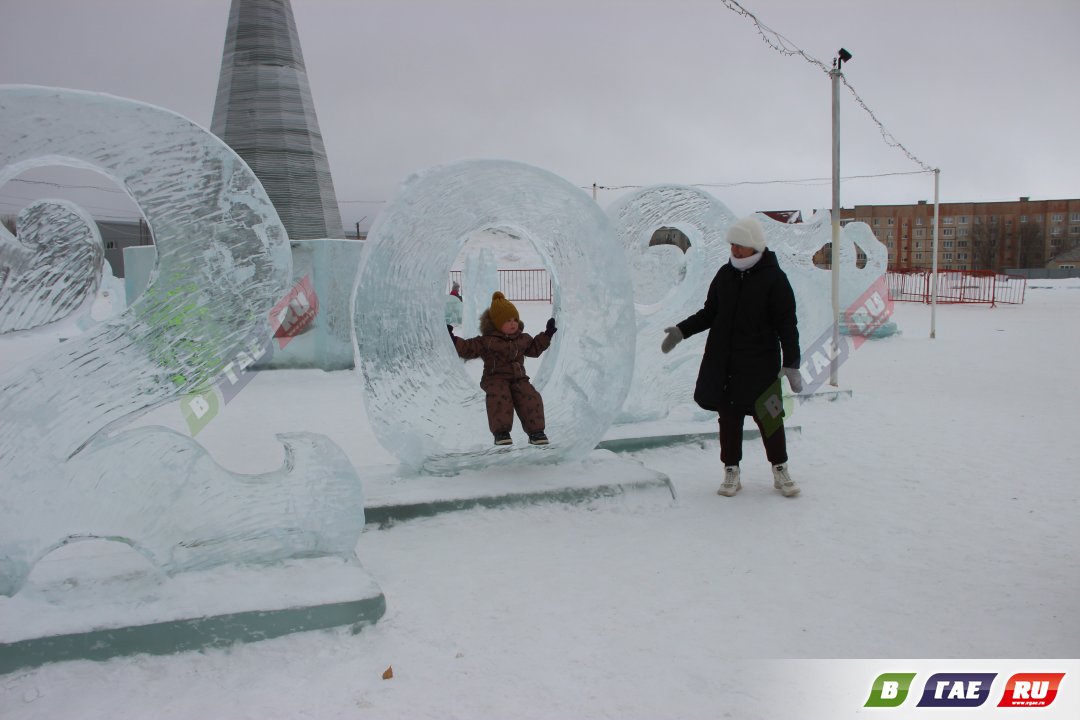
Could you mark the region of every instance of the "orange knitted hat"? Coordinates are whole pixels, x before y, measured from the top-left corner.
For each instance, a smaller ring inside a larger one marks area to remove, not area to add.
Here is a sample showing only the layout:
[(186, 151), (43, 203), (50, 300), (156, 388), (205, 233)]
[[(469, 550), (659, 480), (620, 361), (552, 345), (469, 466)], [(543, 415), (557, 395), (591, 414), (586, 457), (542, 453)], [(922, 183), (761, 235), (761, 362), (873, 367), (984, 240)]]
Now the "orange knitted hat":
[(491, 305), (489, 309), (489, 316), (496, 330), (501, 330), (502, 325), (509, 320), (516, 320), (521, 321), (516, 307), (509, 301), (505, 297), (501, 292), (495, 292), (492, 297)]

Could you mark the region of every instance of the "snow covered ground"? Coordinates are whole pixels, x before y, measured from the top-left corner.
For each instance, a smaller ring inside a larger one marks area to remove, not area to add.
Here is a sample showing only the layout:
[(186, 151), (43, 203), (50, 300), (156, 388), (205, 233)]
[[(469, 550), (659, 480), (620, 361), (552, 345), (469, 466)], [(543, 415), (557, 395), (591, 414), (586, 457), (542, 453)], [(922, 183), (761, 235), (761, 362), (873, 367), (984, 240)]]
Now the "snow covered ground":
[[(903, 334), (861, 345), (839, 371), (850, 398), (800, 404), (789, 421), (803, 430), (790, 438), (791, 471), (804, 493), (788, 500), (775, 491), (758, 441), (747, 441), (740, 495), (719, 498), (719, 447), (688, 444), (636, 453), (635, 459), (670, 476), (679, 496), (674, 505), (624, 500), (459, 512), (364, 532), (357, 553), (386, 595), (387, 613), (378, 624), (354, 635), (345, 630), (310, 632), (223, 650), (56, 664), (0, 676), (0, 717), (9, 720), (60, 718), (835, 718), (856, 716), (877, 672), (915, 670), (913, 658), (938, 658), (940, 669), (1049, 672), (1069, 668), (1056, 705), (1041, 711), (995, 709), (996, 694), (978, 717), (1076, 717), (1080, 707), (1080, 665), (1047, 659), (1079, 658), (1080, 451), (1077, 442), (1080, 280), (1031, 281), (1023, 306), (939, 306), (936, 339), (929, 339), (930, 309), (920, 304), (898, 304), (894, 316)], [(262, 373), (197, 437), (225, 467), (240, 472), (269, 472), (283, 460), (273, 433), (303, 429), (331, 436), (360, 470), (393, 462), (369, 431), (359, 381), (350, 372), (270, 371)], [(3, 343), (2, 369), (51, 341), (48, 331)], [(178, 408), (166, 406), (141, 420), (185, 429)], [(527, 325), (541, 328), (550, 306), (521, 304)], [(821, 679), (822, 669), (852, 681), (840, 691)], [(861, 675), (841, 658), (872, 658)], [(1030, 658), (1018, 664), (978, 659)]]

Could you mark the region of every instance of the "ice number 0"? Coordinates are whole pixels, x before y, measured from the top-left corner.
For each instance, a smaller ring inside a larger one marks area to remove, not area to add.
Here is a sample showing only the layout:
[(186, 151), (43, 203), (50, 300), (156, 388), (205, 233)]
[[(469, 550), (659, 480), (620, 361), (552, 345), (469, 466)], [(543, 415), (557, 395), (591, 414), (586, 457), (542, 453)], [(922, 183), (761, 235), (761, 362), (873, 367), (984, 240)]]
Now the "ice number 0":
[[(632, 286), (625, 259), (606, 214), (584, 192), (555, 175), (525, 164), (500, 160), (466, 160), (434, 168), (410, 178), (371, 229), (357, 280), (354, 308), (358, 368), (363, 377), (366, 410), (376, 436), (403, 464), (421, 470), (449, 474), (471, 467), (578, 459), (593, 449), (615, 417), (626, 396), (633, 365), (635, 341)], [(489, 228), (502, 229), (530, 240), (546, 263), (558, 289), (554, 311), (560, 329), (532, 381), (543, 396), (551, 445), (543, 450), (517, 445), (507, 450), (493, 450), (485, 412), (485, 397), (475, 381), (468, 378), (446, 332), (443, 319), (447, 273), (470, 234)]]

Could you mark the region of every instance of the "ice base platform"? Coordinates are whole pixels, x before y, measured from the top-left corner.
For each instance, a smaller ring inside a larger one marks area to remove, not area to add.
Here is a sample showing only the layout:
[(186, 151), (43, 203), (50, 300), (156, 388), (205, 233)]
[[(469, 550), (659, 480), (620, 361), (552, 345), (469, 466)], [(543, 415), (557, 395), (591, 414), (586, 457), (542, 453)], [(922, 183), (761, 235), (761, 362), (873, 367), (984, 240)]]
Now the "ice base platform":
[(336, 558), (295, 559), (264, 566), (225, 566), (164, 576), (126, 546), (118, 548), (95, 547), (93, 552), (63, 553), (64, 547), (43, 559), (34, 570), (28, 583), (14, 597), (0, 597), (0, 674), (64, 660), (101, 660), (141, 653), (162, 655), (279, 637), (291, 633), (349, 625), (355, 631), (377, 622), (387, 609), (382, 590), (361, 566)]
[(449, 512), (479, 508), (516, 507), (546, 503), (587, 504), (606, 498), (619, 498), (632, 503), (653, 502), (669, 505), (675, 501), (675, 490), (668, 476), (629, 458), (623, 458), (609, 451), (595, 450), (582, 461), (521, 467), (493, 467), (463, 472), (453, 476), (406, 475), (396, 466), (387, 466), (362, 475), (365, 488), (365, 516), (367, 525), (384, 528), (399, 522)]
[[(663, 420), (634, 422), (612, 425), (598, 444), (596, 448), (619, 453), (627, 453), (691, 443), (702, 445), (708, 442), (718, 442), (718, 430), (716, 414), (698, 409), (688, 411), (683, 408)], [(850, 389), (827, 388), (802, 395), (791, 395), (785, 398), (800, 405), (809, 402), (831, 401), (851, 397), (852, 393)], [(745, 419), (744, 441), (760, 438), (760, 432), (749, 417)], [(801, 426), (785, 422), (785, 431), (789, 436), (801, 434)]]
[[(698, 421), (679, 423), (664, 421), (654, 423), (646, 422), (612, 426), (598, 444), (597, 448), (619, 453), (626, 453), (691, 443), (702, 445), (707, 442), (718, 443), (718, 429), (716, 419), (705, 422)], [(744, 429), (744, 441), (760, 437), (760, 431), (748, 421), (747, 425)], [(801, 433), (801, 427), (797, 425), (785, 424), (785, 430), (788, 436)]]

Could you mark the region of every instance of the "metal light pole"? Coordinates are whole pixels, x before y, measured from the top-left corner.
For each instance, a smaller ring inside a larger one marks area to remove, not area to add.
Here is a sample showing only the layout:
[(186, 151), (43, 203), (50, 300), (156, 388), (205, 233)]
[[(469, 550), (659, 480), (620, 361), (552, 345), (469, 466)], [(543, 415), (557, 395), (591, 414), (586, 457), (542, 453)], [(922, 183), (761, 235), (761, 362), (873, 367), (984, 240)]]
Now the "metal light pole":
[(940, 169), (934, 169), (934, 220), (932, 240), (932, 263), (931, 286), (931, 322), (930, 339), (936, 338), (936, 311), (938, 292), (938, 266), (937, 259), (938, 255), (939, 193)]
[(830, 263), (831, 267), (833, 328), (833, 349), (830, 365), (830, 384), (834, 387), (838, 387), (838, 351), (840, 340), (840, 248), (839, 244), (840, 232), (840, 163), (839, 118), (839, 82), (842, 75), (841, 69), (843, 63), (850, 60), (853, 56), (842, 47), (833, 62), (833, 68), (830, 72), (832, 100), (832, 234)]

